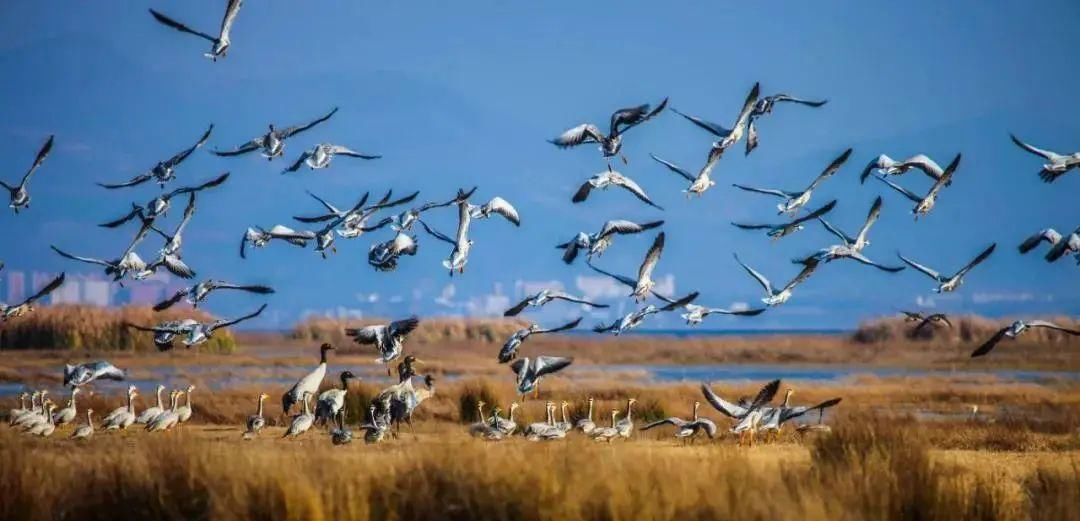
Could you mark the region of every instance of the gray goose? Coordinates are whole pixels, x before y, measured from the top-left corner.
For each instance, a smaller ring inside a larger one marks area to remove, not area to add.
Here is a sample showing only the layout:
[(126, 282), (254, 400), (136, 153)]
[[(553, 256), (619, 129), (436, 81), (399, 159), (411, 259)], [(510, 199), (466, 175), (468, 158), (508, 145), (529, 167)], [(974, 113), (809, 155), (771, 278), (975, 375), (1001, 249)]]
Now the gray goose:
[(778, 214), (786, 214), (794, 216), (808, 204), (814, 191), (822, 182), (835, 174), (848, 159), (852, 153), (853, 149), (849, 148), (829, 164), (811, 183), (805, 190), (795, 192), (773, 189), (756, 188), (738, 184), (733, 184), (733, 186), (742, 190), (757, 193), (775, 196), (783, 199), (783, 203), (777, 204)]
[(546, 328), (534, 323), (523, 329), (518, 330), (511, 335), (504, 344), (498, 355), (498, 359), (499, 363), (509, 363), (517, 357), (517, 352), (519, 348), (530, 336), (544, 334), (560, 332), (576, 328), (583, 319), (580, 317), (570, 322), (553, 328)]
[(706, 167), (710, 169), (722, 156), (725, 151), (740, 140), (746, 132), (750, 116), (758, 101), (760, 90), (759, 84), (755, 83), (745, 99), (743, 105), (730, 129), (698, 117), (685, 114), (673, 108), (672, 111), (681, 116), (700, 128), (720, 139), (713, 143), (706, 162)]
[(152, 308), (156, 311), (162, 311), (169, 308), (182, 300), (186, 299), (189, 304), (196, 308), (213, 292), (219, 290), (235, 290), (265, 295), (275, 293), (271, 287), (263, 285), (240, 285), (218, 280), (208, 279), (189, 287), (178, 290), (170, 297), (160, 302)]
[(230, 34), (231, 30), (242, 4), (242, 0), (229, 0), (217, 37), (193, 29), (150, 8), (150, 13), (159, 23), (179, 31), (199, 37), (208, 41), (212, 44), (211, 50), (203, 55), (215, 62), (220, 58), (224, 58), (231, 44)]
[(572, 198), (572, 203), (580, 203), (585, 201), (593, 189), (604, 190), (612, 186), (623, 188), (648, 205), (663, 211), (662, 207), (654, 203), (641, 187), (632, 179), (612, 169), (609, 164), (608, 170), (597, 174), (589, 178), (586, 182), (581, 185)]
[(1016, 145), (1029, 152), (1044, 158), (1048, 161), (1043, 165), (1039, 175), (1044, 182), (1050, 183), (1055, 181), (1069, 171), (1080, 166), (1080, 152), (1076, 152), (1069, 154), (1062, 154), (1038, 148), (1022, 141), (1014, 135), (1010, 134), (1011, 139)]
[(510, 317), (516, 316), (528, 307), (541, 307), (554, 300), (562, 300), (568, 302), (589, 306), (593, 308), (607, 308), (610, 306), (603, 304), (599, 304), (588, 301), (583, 298), (574, 296), (559, 290), (553, 290), (545, 288), (538, 292), (525, 298), (517, 304), (505, 311), (503, 317)]
[(331, 144), (317, 144), (313, 148), (303, 152), (293, 164), (282, 171), (282, 174), (298, 171), (302, 166), (306, 164), (310, 170), (323, 169), (329, 167), (333, 158), (337, 156), (342, 156), (358, 158), (368, 160), (380, 159), (381, 155), (362, 154), (344, 146)]
[(904, 262), (916, 270), (935, 280), (939, 285), (933, 291), (937, 293), (941, 293), (952, 292), (962, 285), (964, 276), (973, 268), (984, 261), (992, 254), (996, 247), (996, 243), (993, 243), (983, 251), (970, 262), (954, 274), (950, 276), (945, 276), (930, 268), (905, 257), (898, 253), (898, 257)]
[(584, 250), (590, 260), (594, 255), (599, 256), (610, 246), (616, 235), (623, 235), (636, 234), (664, 225), (664, 220), (642, 223), (637, 223), (625, 220), (610, 220), (605, 223), (599, 232), (588, 234), (580, 231), (573, 240), (557, 245), (557, 248), (565, 250), (562, 259), (567, 264), (571, 264), (577, 257), (579, 251)]
[(215, 155), (226, 157), (242, 155), (258, 150), (262, 150), (262, 154), (267, 160), (271, 160), (284, 154), (285, 140), (328, 120), (337, 112), (338, 108), (334, 107), (329, 113), (307, 123), (278, 129), (274, 124), (270, 124), (266, 133), (232, 150), (223, 151), (217, 150), (212, 151)]
[(617, 110), (611, 115), (608, 132), (605, 136), (596, 125), (589, 123), (584, 123), (570, 129), (553, 139), (548, 141), (560, 148), (568, 148), (587, 143), (599, 143), (603, 158), (609, 158), (619, 155), (625, 164), (626, 158), (620, 154), (623, 135), (630, 129), (645, 122), (661, 113), (667, 105), (669, 99), (665, 98), (654, 108), (647, 104)]
[(0, 301), (0, 323), (26, 315), (34, 310), (34, 305), (37, 301), (53, 292), (64, 283), (66, 274), (62, 273), (51, 281), (34, 294), (27, 298), (22, 303), (10, 306)]
[(100, 224), (99, 226), (109, 228), (115, 228), (137, 217), (145, 221), (152, 221), (158, 217), (165, 214), (170, 207), (172, 198), (184, 194), (193, 194), (211, 188), (217, 187), (226, 181), (230, 174), (227, 172), (199, 185), (179, 188), (150, 200), (145, 206), (141, 207), (136, 204), (132, 204), (132, 210), (127, 214), (115, 220)]
[(951, 180), (958, 166), (961, 159), (961, 154), (957, 154), (953, 161), (947, 166), (940, 178), (937, 179), (934, 184), (925, 196), (920, 196), (894, 183), (883, 176), (877, 176), (877, 179), (886, 184), (912, 201), (917, 204), (912, 211), (916, 219), (929, 213), (935, 205), (937, 197), (943, 188), (951, 184)]
[(796, 259), (794, 263), (805, 264), (811, 259), (816, 262), (823, 262), (827, 263), (837, 259), (848, 258), (884, 271), (896, 273), (906, 268), (902, 266), (895, 267), (883, 265), (876, 263), (865, 256), (860, 252), (871, 243), (867, 237), (869, 230), (879, 217), (883, 200), (879, 195), (875, 200), (857, 236), (853, 238), (821, 217), (817, 218), (827, 230), (840, 239), (841, 243), (824, 248), (804, 259)]
[(115, 189), (140, 185), (153, 179), (163, 188), (167, 182), (176, 178), (175, 169), (197, 149), (206, 143), (214, 127), (212, 123), (195, 144), (177, 153), (166, 160), (157, 162), (151, 169), (127, 181), (115, 184), (97, 183), (101, 187), (108, 189)]
[(899, 161), (893, 159), (882, 153), (865, 167), (860, 176), (860, 183), (864, 183), (871, 173), (876, 170), (882, 176), (897, 176), (902, 175), (913, 169), (918, 169), (936, 182), (945, 173), (939, 164), (924, 154), (918, 154)]
[(1033, 328), (1044, 328), (1059, 331), (1072, 336), (1080, 336), (1080, 330), (1074, 330), (1060, 326), (1048, 321), (1034, 320), (1028, 321), (1018, 320), (999, 330), (971, 354), (972, 358), (983, 356), (987, 354), (1004, 338), (1016, 339), (1025, 332)]
[(1038, 246), (1044, 241), (1051, 245), (1045, 257), (1047, 262), (1052, 262), (1056, 261), (1065, 255), (1075, 255), (1078, 264), (1080, 264), (1080, 226), (1065, 238), (1053, 228), (1047, 228), (1039, 231), (1027, 238), (1018, 248), (1021, 254), (1025, 254)]
[(35, 160), (29, 169), (24, 175), (18, 185), (10, 185), (3, 181), (0, 181), (0, 186), (8, 190), (10, 197), (10, 202), (9, 207), (13, 209), (17, 215), (21, 209), (29, 209), (30, 197), (27, 187), (32, 176), (43, 163), (53, 148), (54, 136), (50, 135), (42, 147), (37, 154)]
[(787, 94), (777, 94), (764, 97), (758, 100), (750, 114), (747, 125), (747, 139), (745, 151), (745, 155), (749, 155), (759, 144), (757, 128), (756, 124), (758, 119), (766, 115), (771, 114), (773, 110), (778, 103), (793, 103), (816, 108), (822, 106), (828, 102), (828, 100), (808, 100), (794, 97)]
[(731, 222), (732, 225), (745, 230), (758, 230), (762, 229), (767, 230), (766, 235), (770, 237), (774, 241), (803, 229), (802, 223), (822, 216), (830, 212), (836, 205), (835, 199), (819, 208), (785, 223), (773, 224), (752, 224)]

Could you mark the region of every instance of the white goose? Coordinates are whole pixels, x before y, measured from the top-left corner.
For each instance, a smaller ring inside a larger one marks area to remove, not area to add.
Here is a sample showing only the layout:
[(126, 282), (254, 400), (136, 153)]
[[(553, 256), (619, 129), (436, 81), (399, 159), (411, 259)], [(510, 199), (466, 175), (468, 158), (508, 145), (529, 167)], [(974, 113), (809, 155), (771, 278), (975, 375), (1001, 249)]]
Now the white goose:
[(73, 387), (67, 405), (53, 414), (52, 419), (53, 423), (57, 425), (63, 425), (75, 421), (77, 412), (76, 401), (76, 395), (82, 390), (77, 387)]
[(260, 393), (258, 399), (258, 404), (256, 413), (248, 417), (246, 424), (246, 431), (242, 434), (242, 439), (247, 440), (254, 439), (261, 430), (265, 427), (266, 423), (264, 412), (264, 400), (270, 396), (264, 393)]
[(10, 306), (0, 301), (0, 323), (17, 318), (21, 317), (33, 311), (35, 303), (42, 298), (50, 294), (58, 288), (65, 282), (66, 273), (62, 273), (51, 281), (34, 294), (27, 298), (21, 303)]
[(139, 415), (135, 418), (135, 423), (144, 425), (150, 422), (154, 418), (165, 410), (162, 398), (162, 393), (165, 388), (164, 385), (159, 384), (156, 389), (156, 405), (147, 408)]
[(939, 285), (932, 291), (940, 293), (952, 292), (962, 285), (964, 276), (972, 269), (985, 260), (992, 254), (996, 247), (996, 242), (992, 244), (966, 265), (953, 275), (947, 277), (930, 268), (905, 257), (898, 253), (898, 257), (904, 262), (913, 268), (935, 280)]
[(184, 392), (177, 390), (170, 392), (170, 408), (158, 415), (146, 424), (145, 430), (152, 432), (158, 432), (168, 430), (175, 426), (179, 423), (179, 415), (177, 410), (179, 397)]
[(94, 427), (92, 418), (93, 410), (88, 408), (86, 411), (86, 423), (76, 428), (76, 429), (71, 436), (72, 439), (86, 439), (91, 437), (94, 433)]

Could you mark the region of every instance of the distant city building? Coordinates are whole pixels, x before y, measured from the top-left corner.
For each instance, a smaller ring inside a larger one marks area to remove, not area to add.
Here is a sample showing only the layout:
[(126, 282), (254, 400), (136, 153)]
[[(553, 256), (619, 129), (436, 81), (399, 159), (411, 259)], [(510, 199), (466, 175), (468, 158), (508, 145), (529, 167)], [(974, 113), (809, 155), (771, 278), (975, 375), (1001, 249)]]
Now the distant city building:
[(25, 273), (21, 271), (9, 271), (6, 278), (7, 282), (7, 290), (6, 294), (7, 302), (12, 303), (16, 303), (20, 302), (26, 298), (26, 282)]
[(49, 297), (49, 303), (53, 305), (64, 304), (78, 304), (81, 302), (80, 297), (80, 291), (81, 281), (73, 277), (66, 279), (64, 284), (51, 293)]

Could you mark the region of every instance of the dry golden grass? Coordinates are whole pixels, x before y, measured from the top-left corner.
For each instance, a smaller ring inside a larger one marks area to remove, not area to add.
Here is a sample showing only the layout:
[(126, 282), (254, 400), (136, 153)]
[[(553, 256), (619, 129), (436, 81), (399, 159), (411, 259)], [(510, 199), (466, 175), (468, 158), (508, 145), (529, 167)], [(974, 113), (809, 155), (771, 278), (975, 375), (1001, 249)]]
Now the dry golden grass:
[(870, 422), (839, 425), (834, 434), (821, 436), (805, 445), (786, 443), (739, 449), (729, 443), (706, 443), (690, 446), (648, 439), (597, 445), (575, 434), (561, 442), (534, 444), (518, 439), (495, 444), (468, 438), (461, 427), (429, 422), (421, 425), (416, 436), (405, 435), (383, 444), (333, 447), (323, 432), (310, 432), (298, 441), (279, 441), (281, 428), (271, 428), (255, 442), (241, 442), (236, 429), (196, 428), (157, 436), (139, 432), (98, 436), (83, 444), (64, 439), (29, 439), (0, 427), (0, 479), (4, 500), (0, 502), (0, 520), (100, 519), (174, 519), (347, 520), (356, 519), (543, 520), (764, 519), (773, 520), (990, 520), (1073, 519), (1080, 500), (1080, 457), (1077, 452), (1016, 454), (1001, 460), (994, 454), (932, 451), (918, 430)]
[[(37, 308), (33, 313), (18, 319), (0, 323), (0, 350), (28, 350), (33, 349), (79, 351), (129, 351), (138, 352), (155, 350), (151, 333), (138, 331), (124, 326), (126, 322), (147, 326), (155, 325), (163, 321), (190, 318), (201, 320), (211, 320), (211, 316), (200, 310), (170, 310), (158, 313), (147, 307), (102, 308), (87, 306), (60, 305)], [(198, 347), (201, 352), (230, 353), (237, 347), (233, 337), (229, 331), (219, 331), (207, 342)]]
[[(527, 326), (528, 322), (522, 319), (508, 318), (494, 318), (490, 319), (478, 318), (422, 318), (418, 327), (409, 337), (410, 343), (423, 344), (441, 343), (450, 341), (479, 342), (489, 343), (503, 341), (515, 331)], [(344, 328), (357, 328), (369, 325), (389, 323), (390, 319), (376, 318), (352, 320), (344, 320), (321, 317), (308, 319), (296, 325), (289, 336), (293, 339), (309, 342), (329, 342), (342, 345), (348, 345), (354, 342), (344, 334)]]

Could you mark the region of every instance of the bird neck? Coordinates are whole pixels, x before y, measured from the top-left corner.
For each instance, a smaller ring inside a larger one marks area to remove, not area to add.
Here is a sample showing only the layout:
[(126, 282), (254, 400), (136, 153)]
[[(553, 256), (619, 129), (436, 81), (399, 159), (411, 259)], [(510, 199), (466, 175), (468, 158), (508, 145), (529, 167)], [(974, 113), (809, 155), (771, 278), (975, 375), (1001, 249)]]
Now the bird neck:
[(486, 423), (486, 421), (484, 417), (483, 408), (483, 407), (478, 405), (478, 408), (477, 406), (479, 416), (481, 423)]
[(631, 417), (632, 411), (632, 406), (633, 402), (629, 401), (628, 400), (627, 407), (626, 420), (630, 421)]
[(305, 396), (303, 402), (303, 411), (305, 415), (309, 415), (310, 414), (309, 407), (309, 401), (306, 395)]
[(128, 395), (128, 411), (134, 413), (134, 406), (133, 399), (134, 395), (130, 393)]
[(264, 410), (264, 399), (261, 395), (258, 401), (257, 413), (257, 416), (263, 416)]
[(320, 349), (320, 364), (323, 365), (327, 364), (327, 354), (328, 350), (324, 348)]
[(159, 388), (158, 388), (156, 392), (156, 394), (157, 406), (159, 410), (163, 410), (164, 409), (161, 395), (163, 389)]
[(190, 390), (184, 395), (186, 396), (185, 400), (185, 404), (188, 409), (191, 409), (192, 405), (192, 392), (194, 392)]
[(594, 404), (591, 400), (588, 405), (588, 420), (592, 422), (593, 414), (593, 408)]

